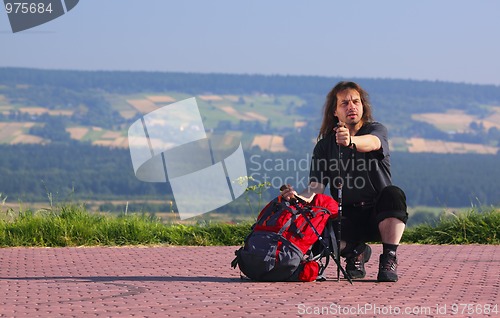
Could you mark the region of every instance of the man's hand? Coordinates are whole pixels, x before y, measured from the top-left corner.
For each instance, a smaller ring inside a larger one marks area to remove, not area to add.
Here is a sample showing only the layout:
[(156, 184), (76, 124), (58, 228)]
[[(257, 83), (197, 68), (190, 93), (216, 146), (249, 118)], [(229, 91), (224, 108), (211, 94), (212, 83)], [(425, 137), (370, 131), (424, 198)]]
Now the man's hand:
[(284, 200), (289, 201), (290, 201), (290, 199), (295, 197), (297, 194), (297, 193), (293, 188), (292, 186), (288, 184), (289, 185), (283, 185), (280, 189), (281, 193), (280, 193)]
[(284, 200), (288, 201), (293, 200), (299, 199), (305, 202), (311, 203), (316, 193), (324, 193), (324, 187), (322, 184), (315, 182), (311, 182), (308, 188), (303, 192), (299, 194), (295, 191), (291, 185), (282, 185), (280, 188), (280, 194)]
[(348, 147), (352, 147), (354, 144), (357, 152), (368, 152), (375, 151), (381, 149), (382, 145), (381, 140), (377, 136), (370, 134), (359, 136), (351, 136), (349, 130), (343, 122), (339, 122), (338, 126), (332, 129), (336, 132), (336, 143), (341, 146)]
[(336, 133), (336, 142), (337, 144), (345, 147), (349, 147), (351, 144), (351, 138), (349, 130), (345, 125), (343, 122), (339, 122), (338, 126), (333, 129)]

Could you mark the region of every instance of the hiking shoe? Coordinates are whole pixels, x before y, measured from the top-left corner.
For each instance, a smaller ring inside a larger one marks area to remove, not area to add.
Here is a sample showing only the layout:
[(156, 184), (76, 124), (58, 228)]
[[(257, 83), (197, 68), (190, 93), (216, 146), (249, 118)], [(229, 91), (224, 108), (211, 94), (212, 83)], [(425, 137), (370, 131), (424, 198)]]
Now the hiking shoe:
[(371, 250), (370, 246), (363, 243), (363, 244), (355, 248), (352, 253), (346, 256), (346, 272), (350, 275), (352, 279), (357, 279), (366, 277), (366, 272), (364, 266), (365, 263), (368, 262), (371, 256)]
[(381, 254), (380, 257), (379, 270), (377, 278), (378, 282), (394, 282), (398, 281), (397, 268), (397, 259), (396, 254), (390, 253), (388, 254)]

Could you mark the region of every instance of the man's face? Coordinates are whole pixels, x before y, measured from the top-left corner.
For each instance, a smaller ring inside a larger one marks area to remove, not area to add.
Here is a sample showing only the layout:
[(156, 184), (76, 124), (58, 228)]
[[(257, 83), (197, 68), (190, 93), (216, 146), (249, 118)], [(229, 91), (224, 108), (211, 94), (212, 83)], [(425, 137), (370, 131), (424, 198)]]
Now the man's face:
[(356, 90), (352, 89), (345, 89), (337, 94), (337, 102), (336, 109), (334, 114), (340, 121), (345, 123), (348, 125), (356, 125), (360, 122), (363, 115), (363, 105), (361, 101), (360, 94)]

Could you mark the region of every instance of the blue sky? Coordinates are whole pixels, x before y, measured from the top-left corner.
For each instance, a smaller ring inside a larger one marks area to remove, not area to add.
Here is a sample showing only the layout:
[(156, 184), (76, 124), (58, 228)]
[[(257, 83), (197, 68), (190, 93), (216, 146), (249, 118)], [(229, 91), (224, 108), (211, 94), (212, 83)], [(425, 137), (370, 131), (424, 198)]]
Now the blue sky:
[(500, 1), (491, 0), (471, 1), (454, 0), (384, 1), (347, 1), (319, 0), (315, 1), (277, 0), (273, 1), (201, 0), (170, 1), (166, 0), (81, 0), (73, 10), (57, 19), (32, 29), (12, 34), (5, 9), (0, 8), (0, 66), (32, 67), (51, 69), (175, 71), (185, 72), (338, 76), (346, 78), (390, 78), (445, 81), (500, 85)]

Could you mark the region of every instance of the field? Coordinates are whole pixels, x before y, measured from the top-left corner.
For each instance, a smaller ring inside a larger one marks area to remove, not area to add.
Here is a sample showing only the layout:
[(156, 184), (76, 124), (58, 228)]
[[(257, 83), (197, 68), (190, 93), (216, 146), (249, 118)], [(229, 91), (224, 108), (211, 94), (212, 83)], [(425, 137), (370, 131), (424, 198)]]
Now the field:
[(58, 110), (50, 110), (46, 108), (42, 107), (21, 107), (17, 109), (22, 113), (26, 113), (32, 115), (37, 115), (48, 114), (52, 116), (69, 116), (73, 115), (74, 111), (70, 110), (56, 109)]
[[(430, 124), (443, 131), (451, 133), (469, 133), (473, 131), (472, 124), (474, 124), (478, 127), (482, 127), (486, 131), (493, 127), (500, 129), (500, 107), (496, 106), (488, 106), (490, 113), (487, 117), (480, 117), (476, 115), (470, 115), (461, 110), (449, 110), (445, 113), (433, 113), (413, 114), (412, 119)], [(394, 142), (395, 147), (413, 152), (453, 153), (460, 154), (466, 153), (489, 154), (496, 154), (500, 149), (500, 147), (490, 146), (492, 145), (475, 144), (455, 142), (449, 142), (438, 140), (432, 140), (421, 138), (411, 138), (403, 141), (397, 138)]]
[(0, 143), (14, 144), (23, 143), (27, 143), (42, 144), (45, 142), (42, 138), (28, 134), (29, 129), (34, 125), (34, 123), (26, 122), (11, 122), (7, 123), (3, 122), (0, 122)]
[(287, 150), (284, 144), (284, 139), (282, 136), (270, 135), (256, 135), (253, 140), (251, 147), (257, 146), (258, 147), (262, 150), (273, 152), (286, 152)]
[(143, 115), (151, 112), (159, 108), (155, 103), (148, 99), (135, 99), (133, 100), (127, 100), (127, 104), (128, 103), (134, 107), (137, 111), (139, 113), (143, 114)]
[[(257, 146), (263, 150), (274, 152), (286, 152), (284, 138), (275, 132), (265, 133), (252, 133), (253, 127), (261, 127), (273, 131), (284, 129), (291, 131), (303, 127), (307, 124), (305, 116), (297, 115), (297, 109), (305, 103), (300, 97), (288, 95), (273, 95), (254, 93), (245, 95), (201, 94), (196, 96), (200, 112), (206, 131), (215, 130), (222, 125), (221, 129), (230, 133), (238, 131), (244, 148)], [(137, 118), (167, 105), (193, 96), (176, 92), (145, 92), (145, 93), (125, 95), (109, 94), (104, 95), (111, 107), (126, 119)], [(500, 106), (485, 106), (491, 113), (483, 119), (460, 110), (449, 110), (445, 113), (425, 113), (412, 115), (413, 119), (431, 124), (446, 132), (470, 132), (472, 122), (487, 129), (493, 127), (500, 128)], [(402, 138), (394, 135), (390, 142), (392, 150), (415, 152), (496, 154), (500, 148), (492, 145), (470, 144), (418, 138)], [(123, 124), (120, 130), (114, 131), (88, 126), (70, 126), (66, 128), (72, 139), (84, 141), (100, 146), (124, 148), (128, 147), (127, 128)], [(9, 144), (28, 143), (43, 144), (49, 141), (29, 134), (29, 129), (38, 123), (26, 121), (24, 122), (0, 122), (0, 143)], [(7, 115), (14, 110), (34, 117), (46, 114), (53, 116), (72, 116), (73, 110), (52, 110), (39, 106), (13, 105), (4, 95), (0, 95), (0, 113)]]
[(420, 138), (411, 138), (407, 140), (408, 151), (414, 153), (422, 152), (441, 153), (448, 153), (463, 154), (467, 153), (488, 154), (496, 154), (500, 148), (496, 147), (479, 144), (462, 143), (454, 142), (447, 142), (439, 140), (431, 140)]
[(293, 128), (295, 121), (303, 119), (300, 116), (290, 115), (295, 107), (298, 107), (304, 103), (300, 98), (293, 96), (272, 96), (264, 94), (242, 95), (241, 96), (231, 95), (221, 95), (197, 96), (198, 103), (206, 128), (210, 129), (217, 127), (220, 121), (227, 121), (233, 124), (237, 124), (242, 121), (247, 122), (258, 122), (264, 125), (268, 125), (273, 128), (282, 128), (284, 127)]
[[(292, 107), (299, 107), (303, 104), (302, 100), (294, 96), (273, 96), (262, 94), (245, 95), (241, 96), (235, 95), (215, 95), (200, 95), (196, 96), (200, 112), (206, 130), (215, 129), (221, 121), (226, 121), (232, 124), (237, 124), (241, 122), (256, 122), (276, 128), (286, 127), (291, 128), (301, 127), (305, 124), (301, 117), (283, 116), (292, 112)], [(131, 118), (139, 114), (144, 114), (176, 101), (191, 97), (186, 95), (173, 93), (163, 94), (152, 93), (148, 94), (124, 96), (108, 96), (108, 99), (116, 110), (125, 117)], [(262, 150), (277, 151), (286, 151), (283, 142), (283, 136), (251, 136), (241, 136), (246, 140), (245, 145), (250, 146), (259, 146)], [(94, 144), (107, 145), (125, 144), (120, 141), (111, 143), (111, 138), (103, 141), (100, 135), (96, 141), (94, 137)]]
[(484, 118), (480, 118), (479, 116), (467, 114), (461, 110), (450, 110), (445, 113), (433, 113), (413, 114), (412, 117), (415, 120), (426, 122), (435, 126), (441, 130), (448, 132), (471, 132), (470, 124), (474, 122), (479, 125), (482, 124), (486, 130), (492, 127), (500, 128), (500, 107), (496, 106), (492, 107), (489, 107), (491, 114)]

